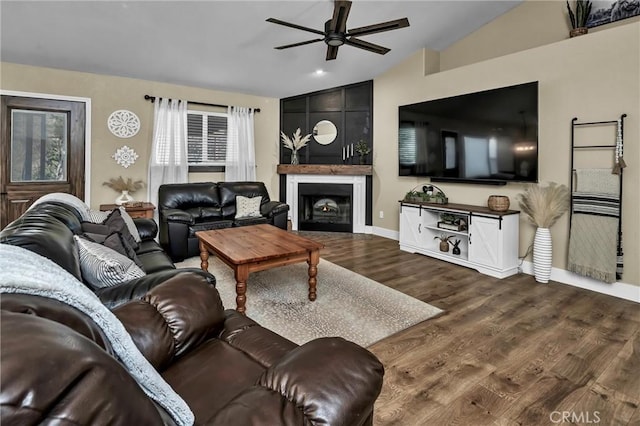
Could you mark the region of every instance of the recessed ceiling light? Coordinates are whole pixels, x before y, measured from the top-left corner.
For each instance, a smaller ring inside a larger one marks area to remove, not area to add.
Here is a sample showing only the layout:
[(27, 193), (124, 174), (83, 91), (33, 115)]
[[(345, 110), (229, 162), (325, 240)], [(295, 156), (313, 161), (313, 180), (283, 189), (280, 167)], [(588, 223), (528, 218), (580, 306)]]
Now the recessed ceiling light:
[(315, 75), (320, 76), (325, 74), (325, 71), (322, 69), (317, 69), (314, 73)]

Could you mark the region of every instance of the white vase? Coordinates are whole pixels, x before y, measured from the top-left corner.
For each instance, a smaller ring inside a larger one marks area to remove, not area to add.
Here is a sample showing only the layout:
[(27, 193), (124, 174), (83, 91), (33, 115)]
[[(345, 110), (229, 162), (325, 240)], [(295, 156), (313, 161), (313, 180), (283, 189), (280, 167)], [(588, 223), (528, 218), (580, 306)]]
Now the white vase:
[(543, 228), (539, 227), (536, 231), (533, 246), (533, 264), (535, 280), (541, 283), (548, 283), (550, 278), (552, 265), (552, 242), (550, 230), (549, 228)]
[(122, 190), (120, 197), (119, 195), (115, 200), (115, 204), (118, 205), (122, 205), (125, 203), (130, 202), (134, 200), (132, 196), (128, 194), (130, 192), (126, 190)]

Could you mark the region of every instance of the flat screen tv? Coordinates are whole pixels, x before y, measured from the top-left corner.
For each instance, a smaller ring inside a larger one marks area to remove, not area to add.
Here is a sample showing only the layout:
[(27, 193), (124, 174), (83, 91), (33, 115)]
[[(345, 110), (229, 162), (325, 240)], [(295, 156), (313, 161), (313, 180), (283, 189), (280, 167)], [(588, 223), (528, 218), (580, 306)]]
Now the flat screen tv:
[(399, 107), (399, 175), (428, 177), (437, 182), (449, 181), (494, 184), (504, 184), (508, 182), (538, 182), (538, 81), (523, 84), (406, 105)]

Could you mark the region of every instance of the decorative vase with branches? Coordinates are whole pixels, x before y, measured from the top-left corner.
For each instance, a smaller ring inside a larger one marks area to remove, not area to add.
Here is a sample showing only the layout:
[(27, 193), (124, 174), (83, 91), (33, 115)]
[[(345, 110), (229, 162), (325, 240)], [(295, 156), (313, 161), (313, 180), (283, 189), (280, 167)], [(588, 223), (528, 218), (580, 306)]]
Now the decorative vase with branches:
[(570, 32), (570, 37), (572, 37), (588, 33), (587, 25), (588, 19), (590, 15), (592, 7), (592, 2), (589, 0), (576, 0), (574, 9), (571, 8), (568, 0), (566, 2), (568, 13), (572, 28)]
[(523, 193), (516, 195), (522, 211), (531, 223), (537, 227), (533, 245), (533, 255), (534, 273), (536, 281), (546, 283), (550, 280), (552, 261), (552, 244), (550, 228), (569, 208), (569, 190), (567, 186), (552, 182), (547, 185), (535, 184), (529, 185)]
[(292, 150), (291, 160), (291, 164), (295, 165), (299, 164), (298, 152), (301, 148), (305, 147), (311, 138), (311, 134), (307, 134), (306, 136), (302, 137), (300, 128), (298, 128), (290, 139), (282, 130), (281, 132), (281, 139), (285, 148)]
[(444, 252), (448, 252), (449, 250), (449, 245), (450, 239), (454, 237), (451, 235), (448, 236), (444, 234), (442, 234), (438, 236), (433, 237), (435, 238), (433, 239), (438, 239), (440, 240), (439, 247), (440, 251)]
[(134, 181), (130, 178), (124, 179), (121, 175), (117, 178), (112, 178), (105, 182), (103, 182), (103, 186), (107, 186), (116, 191), (120, 192), (120, 196), (116, 197), (115, 204), (120, 205), (134, 200), (131, 195), (137, 191), (145, 186), (144, 182), (141, 180)]

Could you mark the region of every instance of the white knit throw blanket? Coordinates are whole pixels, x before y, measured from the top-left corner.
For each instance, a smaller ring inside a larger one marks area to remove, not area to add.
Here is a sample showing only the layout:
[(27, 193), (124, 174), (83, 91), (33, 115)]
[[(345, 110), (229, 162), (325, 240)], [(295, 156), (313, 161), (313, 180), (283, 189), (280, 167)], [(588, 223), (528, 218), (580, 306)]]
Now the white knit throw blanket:
[(26, 249), (5, 244), (0, 245), (0, 293), (15, 293), (41, 296), (57, 300), (75, 308), (87, 315), (102, 329), (117, 357), (146, 394), (166, 410), (179, 425), (193, 425), (195, 418), (190, 409), (181, 397), (173, 390), (139, 351), (124, 327), (114, 314), (101, 303), (98, 297), (83, 284), (62, 268), (50, 260)]

